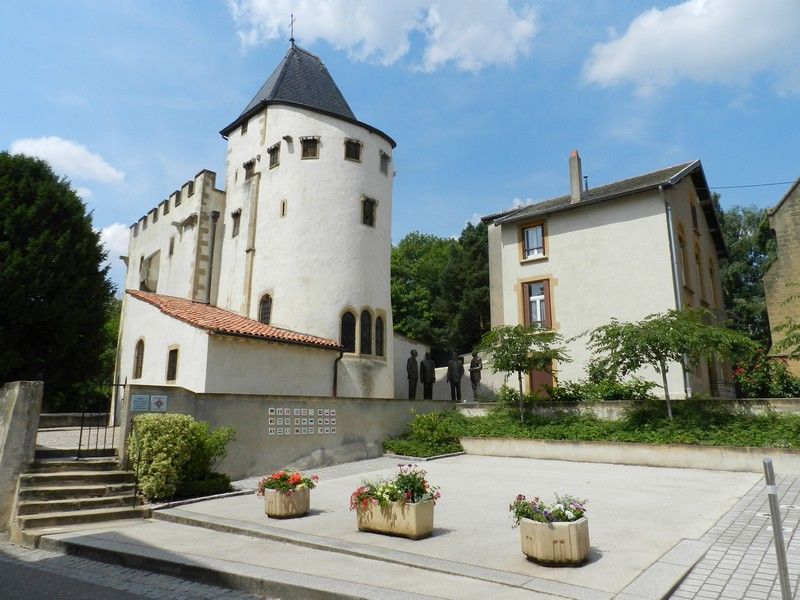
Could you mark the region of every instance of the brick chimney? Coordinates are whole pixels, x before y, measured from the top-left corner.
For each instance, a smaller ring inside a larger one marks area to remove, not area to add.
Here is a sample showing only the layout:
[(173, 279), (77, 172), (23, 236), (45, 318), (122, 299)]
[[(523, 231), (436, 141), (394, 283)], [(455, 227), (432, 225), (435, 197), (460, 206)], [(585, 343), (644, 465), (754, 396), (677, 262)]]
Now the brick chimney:
[(570, 188), (570, 203), (573, 204), (580, 202), (582, 198), (582, 175), (581, 160), (577, 150), (572, 150), (569, 160)]

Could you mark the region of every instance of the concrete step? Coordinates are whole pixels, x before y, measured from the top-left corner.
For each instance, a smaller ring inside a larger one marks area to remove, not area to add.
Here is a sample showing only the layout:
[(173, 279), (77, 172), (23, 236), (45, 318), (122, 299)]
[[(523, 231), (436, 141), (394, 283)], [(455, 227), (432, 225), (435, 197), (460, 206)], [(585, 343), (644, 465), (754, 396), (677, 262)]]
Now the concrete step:
[(134, 472), (115, 470), (113, 471), (70, 471), (47, 473), (24, 473), (19, 476), (20, 488), (65, 485), (91, 485), (121, 483), (129, 483), (134, 481)]
[(134, 490), (134, 483), (115, 483), (117, 484), (73, 485), (51, 485), (27, 486), (19, 489), (19, 501), (34, 501), (72, 499), (101, 497), (128, 494), (132, 494)]
[[(35, 451), (35, 459), (46, 458), (75, 458), (78, 453), (77, 449), (61, 448), (52, 448), (38, 446)], [(109, 449), (85, 449), (81, 450), (81, 457), (117, 457), (117, 449), (111, 448)]]
[(94, 523), (113, 520), (139, 518), (149, 518), (152, 510), (142, 507), (118, 507), (116, 508), (103, 508), (72, 511), (56, 512), (33, 515), (18, 516), (19, 527), (23, 530), (38, 528), (49, 528), (70, 525)]
[(131, 489), (127, 494), (113, 495), (52, 500), (31, 500), (17, 502), (17, 515), (22, 516), (61, 512), (74, 511), (103, 508), (133, 507), (133, 490)]
[(78, 460), (73, 460), (61, 458), (45, 459), (36, 459), (27, 472), (32, 473), (57, 472), (94, 471), (110, 471), (119, 470), (119, 462), (114, 458), (99, 457), (101, 458), (89, 458)]

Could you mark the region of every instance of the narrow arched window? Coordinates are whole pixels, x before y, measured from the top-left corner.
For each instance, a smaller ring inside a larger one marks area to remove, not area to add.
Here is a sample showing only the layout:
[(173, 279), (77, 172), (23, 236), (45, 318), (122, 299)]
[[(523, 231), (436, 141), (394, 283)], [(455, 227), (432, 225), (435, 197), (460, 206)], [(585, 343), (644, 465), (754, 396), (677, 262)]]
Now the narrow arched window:
[(136, 343), (135, 350), (133, 372), (133, 379), (138, 379), (142, 377), (143, 364), (144, 348), (144, 340), (140, 340)]
[(371, 314), (367, 309), (361, 312), (360, 323), (360, 353), (368, 355), (372, 353), (372, 318)]
[(346, 311), (341, 318), (341, 331), (340, 342), (345, 352), (355, 352), (355, 337), (356, 323), (355, 316), (351, 311)]
[(376, 317), (375, 324), (375, 354), (378, 356), (384, 356), (384, 322), (383, 318), (379, 316), (380, 317)]
[(272, 299), (269, 294), (265, 294), (261, 299), (259, 307), (259, 322), (266, 324), (270, 324), (271, 317), (272, 303)]

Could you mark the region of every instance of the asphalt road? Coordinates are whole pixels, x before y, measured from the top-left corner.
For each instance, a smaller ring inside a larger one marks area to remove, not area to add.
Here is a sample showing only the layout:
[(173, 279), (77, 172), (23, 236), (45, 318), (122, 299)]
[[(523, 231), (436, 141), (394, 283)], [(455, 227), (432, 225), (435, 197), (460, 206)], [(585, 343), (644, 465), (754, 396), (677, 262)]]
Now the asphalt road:
[(17, 561), (0, 558), (0, 599), (5, 600), (142, 600), (146, 597), (111, 588), (82, 581), (31, 567)]

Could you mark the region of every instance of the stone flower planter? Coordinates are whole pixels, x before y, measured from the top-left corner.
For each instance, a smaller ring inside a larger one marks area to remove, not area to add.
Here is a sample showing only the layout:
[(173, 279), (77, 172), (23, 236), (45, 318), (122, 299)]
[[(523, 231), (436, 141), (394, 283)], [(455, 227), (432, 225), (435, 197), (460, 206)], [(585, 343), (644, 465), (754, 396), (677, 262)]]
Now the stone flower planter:
[(310, 507), (310, 489), (306, 488), (292, 490), (287, 493), (274, 490), (265, 490), (264, 496), (265, 502), (265, 513), (272, 518), (290, 518), (303, 516), (307, 513)]
[(583, 563), (588, 557), (590, 547), (588, 521), (586, 517), (582, 517), (574, 522), (565, 522), (543, 523), (524, 518), (520, 519), (520, 529), (522, 552), (530, 558), (538, 562), (555, 565), (577, 565)]
[(395, 502), (381, 508), (377, 503), (356, 509), (358, 530), (400, 536), (416, 540), (430, 536), (433, 529), (434, 499), (417, 503), (407, 503)]

